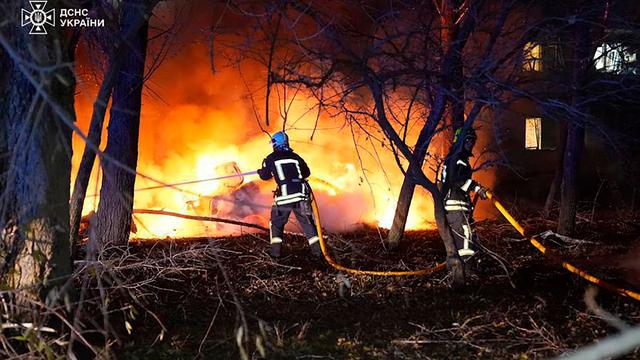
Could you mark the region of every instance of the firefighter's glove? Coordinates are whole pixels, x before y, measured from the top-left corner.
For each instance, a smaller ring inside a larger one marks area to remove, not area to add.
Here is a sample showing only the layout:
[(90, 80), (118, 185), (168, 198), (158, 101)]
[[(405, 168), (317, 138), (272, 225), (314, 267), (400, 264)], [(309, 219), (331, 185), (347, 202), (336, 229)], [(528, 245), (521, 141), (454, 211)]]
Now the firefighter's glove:
[(484, 200), (488, 199), (488, 194), (487, 196), (488, 189), (485, 188), (481, 186), (479, 186), (477, 193), (480, 197), (480, 198)]

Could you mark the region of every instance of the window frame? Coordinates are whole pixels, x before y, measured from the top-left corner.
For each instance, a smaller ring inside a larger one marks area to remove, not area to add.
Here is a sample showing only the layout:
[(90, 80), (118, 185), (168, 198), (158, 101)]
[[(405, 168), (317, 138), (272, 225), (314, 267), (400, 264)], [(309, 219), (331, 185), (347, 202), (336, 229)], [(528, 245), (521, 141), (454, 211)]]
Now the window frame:
[(530, 72), (537, 73), (544, 71), (544, 66), (543, 62), (544, 58), (544, 48), (542, 43), (537, 41), (530, 41), (525, 44), (523, 51), (523, 57), (522, 70), (526, 72)]
[[(543, 145), (542, 138), (543, 131), (542, 130), (542, 117), (538, 116), (528, 116), (524, 118), (525, 122), (524, 129), (524, 149), (528, 151), (546, 150)], [(529, 136), (531, 127), (532, 120), (537, 124), (533, 126), (533, 129), (536, 133), (534, 136), (535, 145), (530, 147), (530, 139), (533, 138)]]
[(640, 63), (638, 57), (639, 53), (638, 49), (621, 41), (606, 41), (598, 45), (593, 57), (593, 66), (597, 72), (619, 75), (626, 75), (631, 74), (636, 75), (640, 75)]

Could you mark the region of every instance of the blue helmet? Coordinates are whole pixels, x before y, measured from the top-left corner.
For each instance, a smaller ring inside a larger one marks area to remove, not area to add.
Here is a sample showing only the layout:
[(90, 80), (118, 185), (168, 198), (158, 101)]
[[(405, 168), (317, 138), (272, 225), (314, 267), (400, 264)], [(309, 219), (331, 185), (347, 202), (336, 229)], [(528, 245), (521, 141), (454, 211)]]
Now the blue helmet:
[(287, 134), (283, 131), (282, 131), (275, 133), (271, 138), (271, 143), (274, 148), (274, 149), (287, 150), (289, 147), (289, 140)]

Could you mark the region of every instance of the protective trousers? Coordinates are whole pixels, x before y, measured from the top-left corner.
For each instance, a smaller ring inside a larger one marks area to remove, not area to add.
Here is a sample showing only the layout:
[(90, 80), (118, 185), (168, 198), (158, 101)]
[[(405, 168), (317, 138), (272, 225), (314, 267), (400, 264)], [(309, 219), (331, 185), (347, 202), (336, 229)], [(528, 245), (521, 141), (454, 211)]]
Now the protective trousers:
[(460, 256), (469, 256), (474, 254), (478, 249), (477, 240), (474, 227), (474, 222), (469, 212), (465, 211), (448, 211), (446, 215), (447, 220), (452, 231), (453, 237)]
[(293, 203), (280, 205), (273, 205), (271, 211), (270, 233), (272, 249), (275, 244), (281, 244), (283, 240), (284, 228), (290, 216), (291, 212), (293, 212), (307, 239), (313, 253), (317, 255), (321, 254), (319, 243), (319, 239), (312, 213), (309, 201), (305, 200)]

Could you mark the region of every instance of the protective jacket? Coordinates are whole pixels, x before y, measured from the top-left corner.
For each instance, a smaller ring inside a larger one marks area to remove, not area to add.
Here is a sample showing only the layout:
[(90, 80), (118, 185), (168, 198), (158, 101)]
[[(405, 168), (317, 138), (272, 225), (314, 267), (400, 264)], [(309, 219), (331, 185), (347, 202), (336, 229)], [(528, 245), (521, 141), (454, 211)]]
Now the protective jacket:
[(263, 160), (262, 168), (258, 170), (258, 174), (262, 180), (267, 180), (274, 177), (277, 184), (275, 196), (275, 205), (291, 204), (299, 201), (308, 200), (309, 192), (308, 185), (306, 180), (310, 175), (310, 169), (304, 160), (297, 154), (291, 150), (275, 150)]
[(445, 211), (461, 211), (470, 212), (472, 209), (469, 193), (469, 191), (479, 191), (481, 187), (476, 181), (472, 180), (472, 169), (468, 159), (472, 154), (468, 151), (463, 149), (457, 153), (450, 156), (445, 163), (442, 170), (443, 190), (445, 193)]

